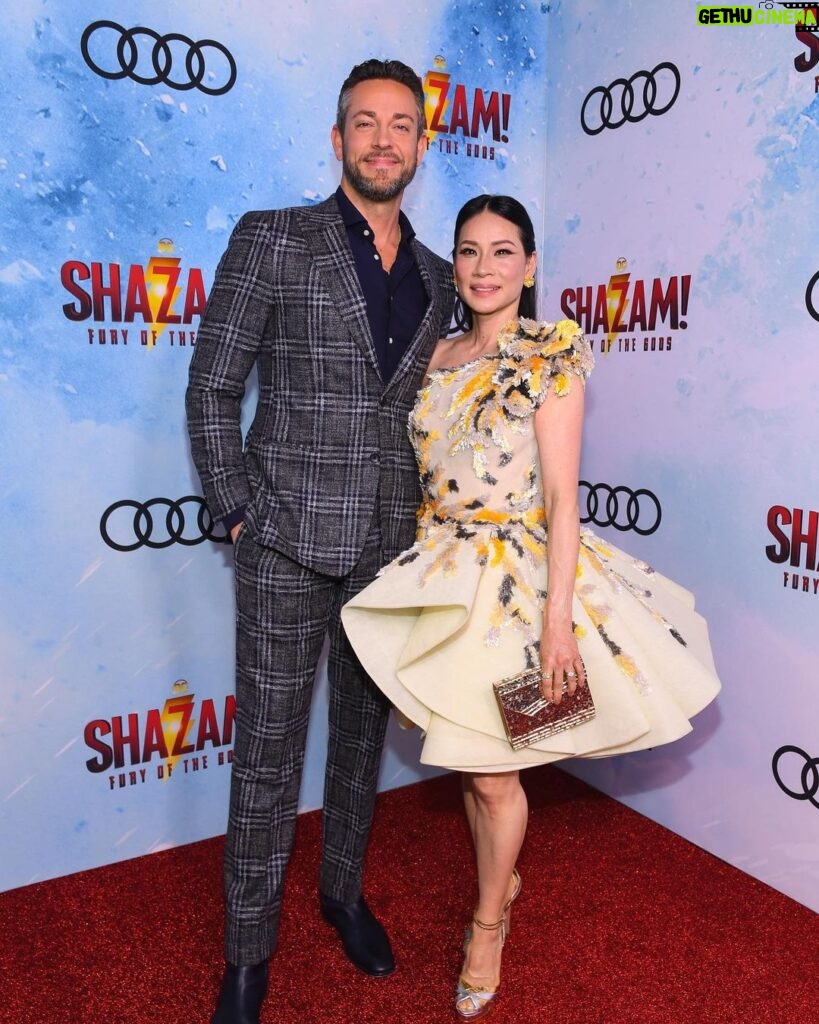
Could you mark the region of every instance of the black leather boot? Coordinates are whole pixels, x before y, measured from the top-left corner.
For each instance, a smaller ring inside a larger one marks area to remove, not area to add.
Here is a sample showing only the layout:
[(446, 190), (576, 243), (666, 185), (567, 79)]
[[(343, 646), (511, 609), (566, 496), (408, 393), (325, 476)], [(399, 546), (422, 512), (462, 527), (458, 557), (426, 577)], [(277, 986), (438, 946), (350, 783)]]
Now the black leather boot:
[(267, 990), (268, 962), (265, 960), (257, 964), (248, 966), (239, 966), (227, 964), (222, 982), (216, 1009), (210, 1024), (260, 1024), (260, 1009)]
[(358, 969), (372, 976), (381, 977), (391, 974), (395, 967), (395, 963), (387, 934), (367, 906), (363, 897), (351, 904), (342, 903), (320, 894), (320, 907), (323, 918), (336, 929), (341, 939), (346, 956)]

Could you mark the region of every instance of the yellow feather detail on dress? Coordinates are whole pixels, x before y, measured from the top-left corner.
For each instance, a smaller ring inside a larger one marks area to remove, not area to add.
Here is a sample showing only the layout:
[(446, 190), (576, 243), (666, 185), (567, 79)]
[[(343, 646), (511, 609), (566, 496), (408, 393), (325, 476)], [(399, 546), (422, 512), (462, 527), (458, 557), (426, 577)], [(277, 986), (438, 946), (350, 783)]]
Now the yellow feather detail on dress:
[(497, 538), (493, 537), (490, 542), (492, 550), (492, 556), (490, 564), (493, 566), (497, 566), (502, 561), (504, 554), (504, 543)]

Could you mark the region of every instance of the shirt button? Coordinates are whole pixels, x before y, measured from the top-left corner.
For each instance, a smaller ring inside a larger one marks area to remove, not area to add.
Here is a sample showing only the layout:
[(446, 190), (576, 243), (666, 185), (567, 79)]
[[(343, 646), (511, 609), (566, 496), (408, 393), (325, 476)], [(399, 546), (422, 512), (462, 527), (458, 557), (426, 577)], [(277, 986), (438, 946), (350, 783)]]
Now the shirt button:
[(389, 344), (392, 345), (394, 340), (391, 336), (388, 340), (389, 340)]
[(377, 262), (380, 258), (379, 256), (376, 252), (376, 254), (374, 254), (374, 258)]
[(363, 232), (364, 237), (369, 237), (370, 235), (370, 231), (367, 229), (366, 228)]

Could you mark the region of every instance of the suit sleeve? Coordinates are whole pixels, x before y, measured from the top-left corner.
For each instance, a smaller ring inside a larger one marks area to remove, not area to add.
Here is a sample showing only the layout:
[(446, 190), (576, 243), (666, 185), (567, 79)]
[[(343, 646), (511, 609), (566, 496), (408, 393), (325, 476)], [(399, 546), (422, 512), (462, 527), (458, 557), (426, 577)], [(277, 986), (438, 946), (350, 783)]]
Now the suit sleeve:
[(187, 422), (193, 460), (199, 475), (207, 503), (214, 518), (223, 519), (247, 504), (251, 496), (242, 454), (241, 409), (246, 380), (256, 361), (273, 307), (273, 262), (269, 223), (257, 214), (246, 214), (238, 223), (218, 267), (206, 309), (201, 322), (190, 367), (186, 401)]
[(445, 338), (449, 333), (451, 328), (454, 309), (455, 293), (451, 285), (444, 285), (447, 289), (446, 293), (447, 299), (445, 303), (445, 311), (442, 317), (438, 334), (438, 338)]
[(436, 278), (438, 282), (442, 299), (442, 315), (439, 327), (438, 338), (446, 337), (451, 328), (455, 302), (455, 294), (453, 274), (453, 267), (451, 263), (436, 256)]

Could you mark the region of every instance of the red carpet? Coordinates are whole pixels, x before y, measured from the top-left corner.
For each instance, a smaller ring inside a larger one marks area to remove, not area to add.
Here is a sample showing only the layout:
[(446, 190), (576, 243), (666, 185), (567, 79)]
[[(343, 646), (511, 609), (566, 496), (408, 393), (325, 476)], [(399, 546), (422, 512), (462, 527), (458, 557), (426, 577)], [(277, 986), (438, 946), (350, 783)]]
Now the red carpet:
[[(505, 953), (502, 995), (489, 1020), (497, 1024), (733, 1024), (804, 1024), (819, 1019), (819, 931), (817, 915), (559, 771), (545, 767), (523, 773), (531, 804), (530, 828), (520, 865), (524, 883)], [(207, 1024), (221, 972), (221, 840), (214, 840), (0, 894), (0, 1021), (6, 1024)], [(473, 870), (456, 777), (447, 776), (381, 796), (366, 875), (368, 900), (390, 929), (399, 966), (392, 977), (379, 981), (359, 974), (347, 963), (333, 934), (318, 916), (315, 887), (318, 868), (319, 815), (302, 815), (263, 1024), (452, 1023), (451, 995), (460, 963), (460, 939), (473, 902)]]

